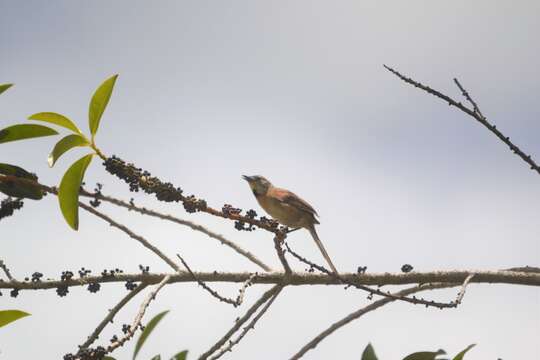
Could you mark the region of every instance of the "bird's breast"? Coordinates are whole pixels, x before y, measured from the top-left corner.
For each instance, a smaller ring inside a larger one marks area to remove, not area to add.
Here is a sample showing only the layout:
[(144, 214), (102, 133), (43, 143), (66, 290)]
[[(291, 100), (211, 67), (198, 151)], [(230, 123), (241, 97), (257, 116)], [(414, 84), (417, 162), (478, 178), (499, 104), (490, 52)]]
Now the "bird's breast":
[(256, 196), (258, 202), (263, 209), (273, 218), (283, 225), (294, 228), (301, 227), (305, 226), (306, 218), (305, 220), (306, 214), (305, 213), (285, 203), (268, 196), (262, 196), (258, 195), (260, 196)]

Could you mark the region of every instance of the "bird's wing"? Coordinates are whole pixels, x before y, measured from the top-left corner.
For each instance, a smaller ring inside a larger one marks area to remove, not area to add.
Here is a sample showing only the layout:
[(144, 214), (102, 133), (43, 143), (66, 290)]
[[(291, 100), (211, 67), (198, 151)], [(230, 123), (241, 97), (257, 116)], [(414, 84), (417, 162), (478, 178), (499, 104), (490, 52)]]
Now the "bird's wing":
[(311, 205), (301, 198), (292, 192), (284, 189), (276, 188), (272, 189), (273, 194), (272, 194), (275, 198), (284, 203), (294, 207), (312, 214), (318, 216), (317, 212)]

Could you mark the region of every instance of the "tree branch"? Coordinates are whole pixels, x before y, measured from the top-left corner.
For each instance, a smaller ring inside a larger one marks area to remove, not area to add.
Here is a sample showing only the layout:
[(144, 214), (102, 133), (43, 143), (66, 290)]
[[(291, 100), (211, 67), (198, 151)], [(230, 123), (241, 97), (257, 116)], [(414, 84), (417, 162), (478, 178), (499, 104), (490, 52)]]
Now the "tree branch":
[(226, 346), (221, 349), (214, 355), (209, 358), (211, 360), (215, 360), (219, 358), (227, 352), (232, 351), (232, 348), (241, 341), (246, 334), (252, 329), (254, 329), (254, 327), (257, 322), (264, 314), (272, 304), (279, 294), (283, 287), (278, 287), (274, 295), (268, 300), (264, 306), (259, 312), (242, 331), (239, 336), (235, 339), (231, 341)]
[(241, 318), (237, 319), (235, 323), (227, 333), (221, 338), (207, 351), (200, 356), (198, 360), (205, 360), (224, 345), (237, 330), (246, 322), (247, 322), (256, 311), (271, 298), (282, 289), (282, 285), (275, 285), (261, 296), (247, 311)]
[(396, 297), (388, 297), (380, 299), (348, 315), (342, 319), (336, 322), (319, 334), (304, 346), (295, 354), (289, 359), (292, 360), (300, 359), (304, 355), (310, 350), (315, 348), (320, 342), (337, 330), (342, 327), (364, 315), (396, 300), (401, 297), (403, 297), (422, 291), (451, 287), (460, 285), (456, 283), (454, 284), (428, 284), (409, 288), (393, 293)]
[(178, 218), (169, 214), (163, 214), (153, 210), (143, 207), (137, 206), (131, 203), (109, 196), (104, 195), (100, 193), (91, 193), (83, 189), (80, 194), (83, 196), (94, 198), (108, 202), (117, 206), (123, 207), (141, 214), (154, 217), (188, 227), (195, 231), (201, 232), (205, 234), (209, 237), (218, 240), (221, 244), (226, 245), (258, 266), (267, 272), (272, 271), (272, 269), (250, 252), (245, 250), (231, 240), (229, 240), (222, 235), (214, 232), (203, 226), (190, 221)]
[(131, 291), (124, 297), (111, 309), (103, 320), (99, 324), (94, 331), (88, 338), (80, 347), (79, 354), (80, 350), (88, 348), (99, 336), (103, 330), (109, 323), (113, 321), (115, 315), (133, 298), (140, 292), (146, 288), (148, 284), (142, 283), (135, 288), (135, 289)]
[[(414, 272), (406, 273), (368, 273), (364, 274), (350, 273), (341, 273), (340, 277), (349, 283), (361, 285), (373, 285), (377, 286), (437, 283), (457, 283), (462, 284), (471, 273), (476, 274), (469, 283), (509, 284), (535, 286), (540, 286), (540, 273), (534, 272), (522, 272), (502, 270), (496, 271), (477, 271), (456, 270), (451, 271)], [(56, 280), (48, 280), (36, 282), (28, 281), (0, 281), (0, 289), (39, 290), (54, 289), (60, 286), (73, 287), (84, 286), (90, 283), (123, 283), (127, 281), (138, 282), (144, 282), (150, 285), (159, 283), (166, 274), (160, 273), (137, 273), (129, 274), (123, 273), (112, 276), (86, 276), (82, 279)], [(281, 284), (285, 286), (324, 285), (343, 285), (343, 281), (327, 274), (319, 274), (304, 272), (295, 272), (287, 275), (283, 272), (273, 272), (271, 273), (259, 273), (253, 280), (253, 284)], [(208, 282), (231, 283), (244, 283), (251, 277), (252, 273), (242, 272), (193, 272), (200, 281)], [(186, 271), (181, 271), (177, 273), (171, 273), (170, 283), (188, 283), (195, 282), (192, 275)]]
[(526, 154), (506, 136), (501, 132), (484, 117), (476, 104), (456, 79), (455, 82), (464, 96), (473, 106), (473, 110), (469, 109), (461, 103), (442, 93), (410, 78), (403, 75), (387, 65), (383, 65), (386, 69), (398, 77), (405, 82), (418, 88), (447, 102), (450, 106), (454, 106), (463, 112), (475, 119), (493, 133), (517, 155), (530, 166), (531, 170), (535, 170), (540, 175), (540, 168), (531, 157), (532, 156)]

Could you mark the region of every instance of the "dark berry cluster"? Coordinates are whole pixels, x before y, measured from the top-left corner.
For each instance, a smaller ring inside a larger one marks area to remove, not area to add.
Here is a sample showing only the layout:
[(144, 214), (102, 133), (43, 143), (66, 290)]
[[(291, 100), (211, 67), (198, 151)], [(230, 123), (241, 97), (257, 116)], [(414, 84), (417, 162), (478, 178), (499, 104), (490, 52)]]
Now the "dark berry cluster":
[(121, 159), (113, 155), (113, 156), (105, 160), (104, 165), (107, 171), (112, 174), (125, 181), (130, 186), (130, 191), (137, 192), (141, 189), (146, 193), (151, 194), (155, 194), (158, 200), (169, 202), (174, 202), (183, 201), (184, 199), (181, 188), (176, 188), (170, 183), (164, 183), (156, 177), (151, 176), (149, 172), (136, 167), (130, 163), (126, 163)]
[(256, 227), (250, 224), (246, 224), (244, 221), (238, 220), (234, 222), (234, 225), (236, 230), (243, 231), (252, 231), (256, 229)]
[(78, 354), (74, 355), (72, 354), (68, 354), (64, 355), (63, 360), (101, 360), (107, 354), (107, 350), (101, 346), (97, 346), (99, 347), (93, 348), (80, 349)]
[(186, 212), (190, 213), (194, 213), (198, 211), (202, 211), (206, 210), (207, 206), (206, 200), (198, 199), (193, 195), (191, 195), (186, 197), (183, 200), (183, 205)]
[(78, 270), (78, 275), (79, 273), (80, 278), (84, 278), (85, 277), (91, 273), (91, 270), (90, 269), (86, 269), (83, 267), (82, 266), (80, 270)]
[(42, 277), (43, 277), (43, 274), (39, 272), (35, 272), (32, 274), (31, 281), (35, 283), (36, 282), (40, 282)]
[(257, 214), (255, 210), (251, 209), (246, 212), (246, 217), (250, 219), (255, 219), (257, 216)]
[(87, 290), (92, 293), (97, 293), (100, 289), (101, 285), (99, 283), (93, 282), (89, 284)]
[(90, 202), (91, 205), (96, 208), (101, 204), (100, 196), (102, 196), (102, 192), (101, 191), (103, 187), (103, 185), (99, 183), (97, 183), (95, 188), (94, 189), (94, 198)]
[(113, 335), (111, 339), (110, 340), (111, 343), (114, 343), (118, 341), (118, 339), (117, 335)]
[(13, 215), (14, 211), (18, 210), (22, 208), (24, 204), (22, 200), (18, 199), (13, 200), (10, 196), (0, 202), (0, 219), (11, 216)]
[(358, 274), (362, 274), (366, 273), (367, 267), (368, 266), (358, 266), (357, 271)]
[(132, 280), (128, 280), (125, 284), (126, 289), (131, 291), (135, 289), (137, 286), (137, 284)]
[(104, 278), (113, 278), (118, 274), (124, 273), (123, 272), (123, 270), (117, 268), (115, 269), (108, 270), (106, 269), (101, 272), (101, 276)]
[(56, 294), (57, 292), (58, 296), (62, 297), (66, 296), (69, 292), (69, 289), (67, 285), (60, 285), (56, 290)]
[(404, 273), (407, 273), (412, 271), (413, 270), (413, 266), (409, 264), (405, 264), (401, 267), (401, 271)]
[(139, 265), (139, 269), (141, 270), (142, 274), (148, 274), (150, 270), (150, 267), (148, 266), (144, 266), (140, 264)]
[(123, 324), (122, 327), (122, 331), (125, 335), (126, 334), (131, 330), (131, 326), (127, 324)]
[(10, 292), (10, 296), (14, 298), (16, 298), (19, 294), (19, 289), (12, 289)]
[(61, 274), (61, 281), (68, 281), (72, 279), (74, 275), (75, 274), (71, 271), (63, 271)]
[(236, 208), (229, 204), (225, 204), (222, 208), (222, 213), (227, 217), (231, 216), (232, 215), (238, 215), (240, 214), (242, 210), (240, 208)]

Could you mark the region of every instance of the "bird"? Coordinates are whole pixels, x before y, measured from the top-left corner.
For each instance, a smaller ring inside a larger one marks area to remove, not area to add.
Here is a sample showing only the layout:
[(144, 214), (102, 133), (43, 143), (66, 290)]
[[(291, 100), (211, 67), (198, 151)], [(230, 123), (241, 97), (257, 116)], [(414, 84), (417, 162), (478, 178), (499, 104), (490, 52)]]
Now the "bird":
[(308, 230), (323, 256), (333, 272), (337, 274), (337, 270), (322, 243), (315, 229), (315, 225), (321, 223), (317, 220), (318, 215), (315, 209), (308, 203), (297, 195), (288, 190), (276, 187), (264, 177), (259, 175), (249, 176), (243, 175), (242, 178), (247, 181), (253, 193), (259, 204), (270, 216), (283, 225), (295, 229), (303, 228)]

